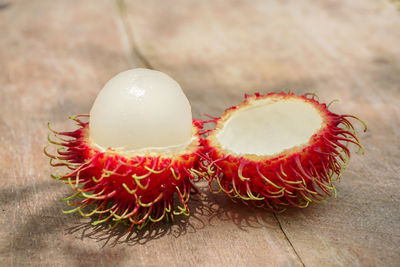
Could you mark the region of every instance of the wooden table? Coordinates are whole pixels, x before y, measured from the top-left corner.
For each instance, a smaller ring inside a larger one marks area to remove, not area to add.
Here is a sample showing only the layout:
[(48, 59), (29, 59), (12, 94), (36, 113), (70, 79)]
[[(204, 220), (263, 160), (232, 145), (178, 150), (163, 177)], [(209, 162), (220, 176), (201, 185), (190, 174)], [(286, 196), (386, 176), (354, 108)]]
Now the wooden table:
[[(69, 0), (1, 0), (0, 8), (0, 266), (13, 266), (237, 266), (400, 266), (400, 13), (395, 4), (389, 0), (315, 1), (291, 0), (251, 1), (173, 0), (121, 1), (98, 0), (75, 1)], [(68, 187), (50, 179), (51, 169), (42, 151), (46, 141), (48, 120), (57, 129), (71, 129), (72, 124), (65, 119), (69, 115), (88, 112), (96, 95), (107, 80), (120, 71), (140, 66), (161, 70), (178, 80), (192, 104), (194, 118), (203, 118), (202, 113), (218, 116), (224, 109), (241, 101), (244, 93), (269, 92), (289, 88), (296, 93), (316, 92), (324, 102), (341, 99), (331, 107), (335, 112), (355, 114), (367, 122), (370, 130), (360, 138), (366, 149), (365, 155), (353, 154), (350, 165), (337, 185), (338, 198), (303, 209), (291, 209), (279, 215), (261, 210), (251, 210), (233, 203), (224, 196), (208, 194), (204, 183), (199, 185), (205, 196), (193, 198), (191, 202), (192, 215), (188, 218), (179, 218), (175, 225), (162, 224), (154, 228), (125, 233), (123, 228), (111, 231), (105, 226), (92, 227), (89, 220), (76, 215), (63, 215), (60, 210), (67, 206), (58, 200), (71, 192)]]

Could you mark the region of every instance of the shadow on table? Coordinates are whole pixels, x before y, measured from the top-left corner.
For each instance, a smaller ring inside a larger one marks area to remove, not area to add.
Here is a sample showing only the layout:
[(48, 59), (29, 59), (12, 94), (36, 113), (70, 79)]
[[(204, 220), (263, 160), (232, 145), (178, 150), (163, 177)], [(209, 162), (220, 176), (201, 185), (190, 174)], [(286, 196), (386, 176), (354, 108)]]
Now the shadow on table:
[(223, 194), (213, 194), (209, 192), (207, 187), (200, 187), (201, 195), (193, 195), (189, 203), (190, 216), (176, 216), (173, 223), (161, 222), (146, 226), (140, 230), (134, 228), (128, 232), (128, 227), (121, 224), (111, 230), (107, 223), (94, 226), (89, 223), (81, 223), (66, 229), (67, 234), (75, 235), (79, 234), (81, 240), (87, 239), (92, 239), (102, 243), (102, 247), (113, 247), (122, 244), (127, 244), (131, 246), (140, 245), (168, 236), (172, 236), (178, 238), (184, 235), (194, 233), (207, 227), (211, 227), (220, 224), (230, 223), (235, 225), (239, 229), (245, 231), (250, 228), (271, 228), (276, 227), (276, 221), (270, 211), (258, 209), (252, 209), (241, 203), (234, 203)]
[[(50, 244), (54, 245), (58, 243), (53, 239), (49, 244), (49, 238), (60, 238), (60, 232), (83, 241), (90, 239), (99, 244), (103, 249), (99, 250), (89, 246), (84, 246), (71, 242), (71, 238), (67, 238), (60, 247), (64, 252), (64, 256), (80, 265), (84, 263), (91, 264), (97, 264), (99, 260), (105, 258), (112, 260), (114, 265), (120, 263), (129, 253), (125, 246), (138, 246), (166, 237), (179, 238), (187, 234), (192, 234), (205, 229), (216, 227), (222, 228), (227, 227), (236, 228), (240, 231), (247, 231), (254, 228), (277, 229), (277, 222), (270, 210), (252, 209), (242, 203), (234, 203), (223, 194), (213, 194), (209, 192), (207, 185), (199, 186), (202, 195), (193, 195), (189, 204), (191, 212), (190, 217), (176, 215), (174, 223), (161, 222), (144, 228), (140, 230), (134, 229), (127, 233), (128, 227), (122, 225), (110, 230), (107, 224), (92, 226), (88, 220), (83, 218), (78, 214), (60, 214), (60, 209), (65, 209), (65, 204), (58, 201), (45, 201), (36, 203), (39, 208), (35, 211), (25, 212), (21, 209), (14, 210), (15, 214), (9, 215), (23, 218), (23, 220), (14, 220), (14, 233), (9, 241), (9, 247), (13, 262), (17, 265), (23, 265), (36, 261), (41, 261), (42, 251), (47, 251)], [(3, 198), (3, 212), (9, 212), (8, 207), (25, 206), (27, 201), (31, 201), (34, 196), (44, 191), (58, 191), (58, 186), (50, 181), (18, 188), (17, 192), (7, 188), (1, 191)], [(299, 215), (295, 212), (289, 216), (295, 218)], [(65, 229), (65, 225), (73, 226)]]
[[(47, 247), (46, 240), (47, 236), (60, 231), (83, 240), (88, 239), (96, 240), (103, 248), (110, 248), (122, 244), (131, 246), (140, 245), (169, 236), (178, 238), (187, 234), (191, 234), (209, 227), (233, 226), (242, 231), (247, 231), (253, 228), (277, 229), (277, 222), (271, 211), (251, 208), (241, 203), (235, 203), (223, 194), (214, 194), (209, 191), (207, 184), (198, 185), (201, 194), (193, 195), (189, 203), (191, 213), (190, 216), (175, 216), (174, 223), (162, 222), (147, 226), (142, 229), (133, 229), (128, 233), (128, 227), (121, 224), (112, 230), (106, 223), (94, 226), (86, 219), (82, 219), (79, 214), (59, 214), (60, 209), (65, 209), (65, 204), (57, 201), (52, 201), (41, 207), (39, 213), (31, 213), (21, 221), (17, 221), (15, 226), (17, 229), (12, 241), (14, 253), (24, 255), (29, 251), (38, 251)], [(56, 183), (44, 182), (33, 186), (20, 187), (17, 192), (7, 189), (0, 191), (4, 205), (22, 205), (34, 195), (46, 190), (57, 190)], [(289, 217), (296, 217), (296, 211)], [(66, 229), (65, 225), (74, 225)]]

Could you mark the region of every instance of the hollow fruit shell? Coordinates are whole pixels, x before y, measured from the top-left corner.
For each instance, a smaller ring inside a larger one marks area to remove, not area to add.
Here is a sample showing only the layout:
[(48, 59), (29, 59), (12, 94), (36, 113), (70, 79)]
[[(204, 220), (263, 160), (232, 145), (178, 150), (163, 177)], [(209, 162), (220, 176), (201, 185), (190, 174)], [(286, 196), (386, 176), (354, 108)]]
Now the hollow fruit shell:
[[(245, 203), (259, 207), (265, 207), (274, 211), (283, 211), (287, 206), (306, 207), (312, 202), (319, 202), (328, 196), (336, 195), (336, 190), (332, 181), (340, 177), (350, 158), (350, 151), (347, 145), (351, 143), (362, 149), (355, 129), (349, 119), (357, 117), (350, 115), (340, 115), (333, 113), (328, 110), (329, 105), (318, 102), (315, 95), (309, 94), (298, 96), (292, 93), (271, 93), (263, 96), (257, 93), (253, 96), (246, 95), (243, 102), (226, 110), (220, 118), (214, 118), (208, 121), (216, 124), (215, 129), (202, 132), (209, 134), (203, 142), (205, 148), (201, 167), (207, 173), (210, 189), (214, 192), (222, 191), (234, 200), (239, 199)], [(284, 150), (278, 154), (263, 156), (251, 154), (236, 154), (221, 146), (217, 136), (218, 131), (223, 128), (226, 121), (236, 112), (267, 98), (273, 98), (277, 101), (283, 101), (295, 98), (305, 101), (313, 106), (319, 113), (323, 120), (321, 128), (313, 134), (307, 143)], [(218, 189), (211, 184), (215, 181)]]

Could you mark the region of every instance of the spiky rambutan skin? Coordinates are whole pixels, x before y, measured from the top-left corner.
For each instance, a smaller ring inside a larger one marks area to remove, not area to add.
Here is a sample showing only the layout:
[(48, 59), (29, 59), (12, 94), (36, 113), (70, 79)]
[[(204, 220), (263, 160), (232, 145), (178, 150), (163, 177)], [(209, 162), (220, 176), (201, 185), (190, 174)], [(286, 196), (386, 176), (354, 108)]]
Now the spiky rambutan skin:
[[(188, 201), (191, 193), (198, 192), (192, 182), (196, 182), (198, 177), (195, 173), (197, 168), (198, 154), (201, 150), (198, 128), (203, 122), (193, 119), (193, 132), (194, 140), (188, 146), (183, 153), (177, 154), (160, 155), (149, 154), (136, 156), (110, 149), (103, 151), (89, 140), (89, 122), (83, 122), (79, 117), (88, 117), (88, 115), (78, 115), (70, 118), (77, 123), (79, 129), (69, 132), (57, 132), (48, 127), (59, 141), (54, 141), (49, 138), (50, 143), (59, 146), (56, 155), (49, 154), (45, 148), (44, 152), (50, 159), (51, 166), (56, 167), (63, 166), (71, 170), (65, 175), (56, 174), (51, 177), (70, 185), (75, 192), (73, 195), (64, 199), (72, 209), (63, 213), (79, 212), (83, 216), (88, 217), (94, 215), (99, 215), (93, 225), (108, 221), (113, 221), (115, 226), (121, 222), (130, 225), (129, 230), (135, 226), (140, 228), (151, 222), (158, 222), (164, 219), (173, 221), (173, 216), (182, 214), (189, 215)], [(82, 198), (73, 202), (71, 200), (78, 197)], [(175, 204), (177, 199), (180, 204)]]
[[(214, 118), (207, 122), (212, 122), (216, 124), (215, 130), (202, 131), (209, 134), (203, 141), (204, 151), (206, 151), (201, 162), (201, 166), (208, 174), (210, 190), (214, 192), (211, 183), (216, 180), (219, 188), (218, 192), (222, 191), (234, 200), (239, 199), (248, 204), (259, 207), (263, 207), (277, 212), (285, 210), (287, 206), (306, 207), (312, 202), (319, 202), (328, 196), (336, 195), (336, 191), (332, 181), (340, 178), (342, 171), (346, 166), (350, 157), (349, 143), (353, 143), (362, 151), (362, 147), (356, 135), (356, 130), (348, 119), (357, 117), (350, 115), (339, 115), (328, 111), (329, 104), (319, 103), (313, 94), (298, 96), (291, 93), (272, 93), (264, 95), (257, 93), (253, 95), (245, 95), (245, 100), (240, 105), (231, 107), (219, 118)], [(262, 156), (251, 154), (238, 155), (223, 148), (216, 137), (217, 132), (221, 129), (233, 113), (258, 101), (270, 97), (283, 100), (291, 98), (299, 98), (313, 105), (323, 119), (323, 126), (312, 136), (307, 144), (287, 149), (278, 154), (270, 156)]]

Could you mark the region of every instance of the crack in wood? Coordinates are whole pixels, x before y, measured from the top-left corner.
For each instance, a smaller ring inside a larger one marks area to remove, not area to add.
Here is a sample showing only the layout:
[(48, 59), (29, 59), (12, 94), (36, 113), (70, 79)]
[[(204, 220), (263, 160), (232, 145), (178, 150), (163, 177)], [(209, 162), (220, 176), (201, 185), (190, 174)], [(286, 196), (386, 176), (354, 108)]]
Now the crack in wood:
[(0, 9), (5, 9), (9, 7), (10, 7), (11, 3), (7, 2), (3, 3), (0, 3)]
[(296, 250), (294, 246), (288, 237), (281, 224), (276, 214), (277, 213), (273, 213), (274, 218), (275, 218), (278, 223), (280, 229), (284, 235), (286, 240), (287, 240), (291, 248), (292, 248), (298, 259), (302, 265), (304, 267), (305, 267), (305, 265), (303, 261), (300, 256)]
[(127, 37), (129, 43), (131, 55), (132, 59), (138, 59), (143, 66), (149, 69), (154, 69), (152, 65), (151, 65), (149, 61), (140, 50), (137, 44), (134, 39), (133, 29), (130, 25), (126, 15), (126, 8), (125, 1), (123, 0), (116, 0), (116, 2), (119, 13), (122, 23), (123, 30), (125, 33)]

